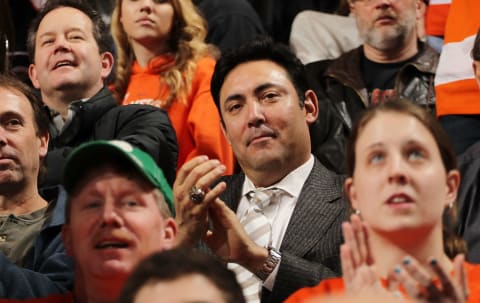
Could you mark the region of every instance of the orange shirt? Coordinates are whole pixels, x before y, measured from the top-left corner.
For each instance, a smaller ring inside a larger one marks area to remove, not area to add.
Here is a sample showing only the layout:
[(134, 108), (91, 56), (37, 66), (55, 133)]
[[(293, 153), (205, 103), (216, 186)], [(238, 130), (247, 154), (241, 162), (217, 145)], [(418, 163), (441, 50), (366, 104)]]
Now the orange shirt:
[[(344, 283), (342, 278), (334, 278), (330, 279), (324, 280), (314, 287), (302, 288), (291, 295), (284, 303), (301, 303), (307, 300), (324, 297), (328, 295), (339, 295), (345, 293)], [(472, 264), (465, 262), (465, 267), (467, 274), (469, 291), (468, 303), (476, 303), (480, 302), (480, 265)], [(405, 290), (401, 289), (399, 290), (406, 296)], [(386, 281), (382, 281), (384, 285), (386, 285)]]
[[(226, 174), (233, 174), (234, 164), (234, 159), (232, 150), (222, 132), (219, 113), (210, 93), (210, 83), (216, 61), (208, 56), (199, 60), (192, 81), (190, 90), (184, 103), (174, 100), (168, 109), (166, 109), (175, 130), (179, 147), (178, 168), (194, 157), (200, 155), (206, 155), (211, 159), (217, 159), (227, 166)], [(147, 67), (142, 68), (136, 61), (133, 66), (130, 81), (122, 104), (146, 104), (164, 108), (164, 103), (169, 93), (169, 89), (160, 77), (158, 71), (161, 67), (174, 62), (173, 55), (162, 55), (151, 60)]]

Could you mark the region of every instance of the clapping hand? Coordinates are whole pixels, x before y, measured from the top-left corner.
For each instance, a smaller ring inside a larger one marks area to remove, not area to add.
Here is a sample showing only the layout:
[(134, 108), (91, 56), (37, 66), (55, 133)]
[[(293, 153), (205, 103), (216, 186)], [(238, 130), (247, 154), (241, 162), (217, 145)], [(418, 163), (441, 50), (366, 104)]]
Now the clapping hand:
[[(459, 303), (468, 302), (468, 288), (466, 275), (464, 267), (464, 255), (458, 255), (453, 261), (453, 277), (451, 277), (439, 263), (436, 259), (430, 259), (430, 267), (431, 271), (426, 270), (418, 261), (411, 257), (407, 256), (403, 261), (402, 265), (398, 265), (394, 271), (394, 275), (390, 276), (391, 281), (395, 281), (403, 286), (409, 296), (414, 302), (429, 303)], [(436, 284), (435, 280), (439, 281)]]
[(259, 246), (250, 238), (234, 212), (220, 199), (216, 199), (211, 205), (209, 212), (209, 217), (212, 224), (211, 228), (204, 239), (205, 242), (215, 254), (225, 261), (238, 263), (253, 272), (257, 272), (261, 267), (268, 255), (267, 249)]
[(388, 301), (392, 300), (396, 302), (402, 302), (398, 290), (398, 282), (393, 279), (389, 279), (390, 283), (387, 284), (387, 290), (381, 285), (381, 278), (378, 274), (375, 262), (369, 242), (368, 231), (365, 224), (357, 214), (352, 214), (350, 222), (342, 223), (342, 229), (345, 242), (340, 249), (343, 278), (347, 294), (351, 296), (361, 295), (377, 297), (381, 297)]
[(226, 167), (217, 160), (210, 160), (205, 156), (198, 156), (184, 164), (180, 169), (177, 175), (173, 188), (176, 212), (176, 220), (179, 230), (177, 236), (177, 245), (184, 246), (193, 246), (206, 235), (208, 224), (208, 210), (211, 204), (226, 189), (226, 184), (222, 181), (212, 188), (209, 187), (224, 173)]
[(368, 239), (368, 233), (364, 224), (360, 219), (358, 215), (352, 214), (350, 222), (342, 223), (342, 229), (345, 242), (340, 249), (342, 270), (346, 291), (353, 294), (357, 293), (366, 289), (376, 290), (381, 288), (380, 279), (376, 272), (374, 259), (371, 250)]

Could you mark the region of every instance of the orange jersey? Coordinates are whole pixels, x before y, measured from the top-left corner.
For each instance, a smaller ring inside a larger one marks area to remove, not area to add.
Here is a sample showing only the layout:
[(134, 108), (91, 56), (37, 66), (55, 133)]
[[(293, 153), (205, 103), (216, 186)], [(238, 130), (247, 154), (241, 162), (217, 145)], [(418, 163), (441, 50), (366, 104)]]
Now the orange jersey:
[[(299, 303), (316, 298), (321, 298), (330, 295), (338, 295), (345, 294), (345, 286), (342, 278), (334, 278), (321, 281), (316, 287), (302, 288), (289, 297), (284, 303)], [(465, 262), (465, 267), (467, 275), (469, 291), (468, 303), (480, 302), (480, 283), (478, 283), (480, 276), (480, 265), (476, 265)], [(399, 289), (404, 296), (407, 297), (405, 290)], [(386, 285), (386, 281), (382, 281), (385, 287)]]
[[(227, 166), (226, 174), (233, 174), (234, 164), (234, 159), (232, 150), (222, 132), (219, 113), (210, 92), (210, 83), (216, 61), (208, 56), (199, 60), (192, 81), (190, 90), (185, 101), (174, 100), (166, 110), (175, 130), (179, 147), (178, 167), (180, 168), (187, 161), (198, 155), (206, 155), (211, 159), (217, 159)], [(169, 94), (169, 89), (159, 74), (159, 69), (163, 66), (174, 63), (174, 57), (169, 55), (155, 57), (144, 69), (136, 61), (132, 67), (131, 78), (122, 104), (146, 104), (165, 108), (165, 102)]]

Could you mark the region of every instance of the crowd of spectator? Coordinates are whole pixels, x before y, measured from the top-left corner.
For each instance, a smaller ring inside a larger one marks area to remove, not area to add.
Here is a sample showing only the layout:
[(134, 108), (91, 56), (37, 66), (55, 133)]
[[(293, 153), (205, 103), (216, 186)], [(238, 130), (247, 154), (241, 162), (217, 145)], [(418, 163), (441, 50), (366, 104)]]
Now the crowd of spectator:
[(296, 1), (244, 0), (0, 0), (0, 291), (0, 302), (114, 303), (119, 302), (212, 302), (241, 303), (398, 301), (419, 302), (480, 302), (480, 122), (480, 3), (476, 0), (300, 0)]

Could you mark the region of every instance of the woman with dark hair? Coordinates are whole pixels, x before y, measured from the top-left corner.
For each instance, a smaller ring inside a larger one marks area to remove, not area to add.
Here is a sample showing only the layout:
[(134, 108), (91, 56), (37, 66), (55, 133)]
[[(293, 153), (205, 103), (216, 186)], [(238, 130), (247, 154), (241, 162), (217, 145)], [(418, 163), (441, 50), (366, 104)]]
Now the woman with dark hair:
[(301, 302), (305, 299), (326, 294), (343, 293), (355, 295), (367, 292), (380, 293), (386, 297), (401, 296), (417, 302), (480, 302), (480, 266), (466, 263), (463, 254), (466, 250), (463, 241), (451, 232), (456, 216), (455, 205), (460, 178), (456, 165), (455, 155), (446, 135), (434, 117), (411, 102), (403, 100), (395, 100), (367, 110), (356, 124), (347, 147), (347, 164), (349, 177), (345, 182), (345, 190), (354, 211), (349, 222), (345, 222), (342, 227), (345, 243), (340, 247), (343, 277), (324, 281), (314, 288), (301, 290), (288, 299), (288, 303)]

